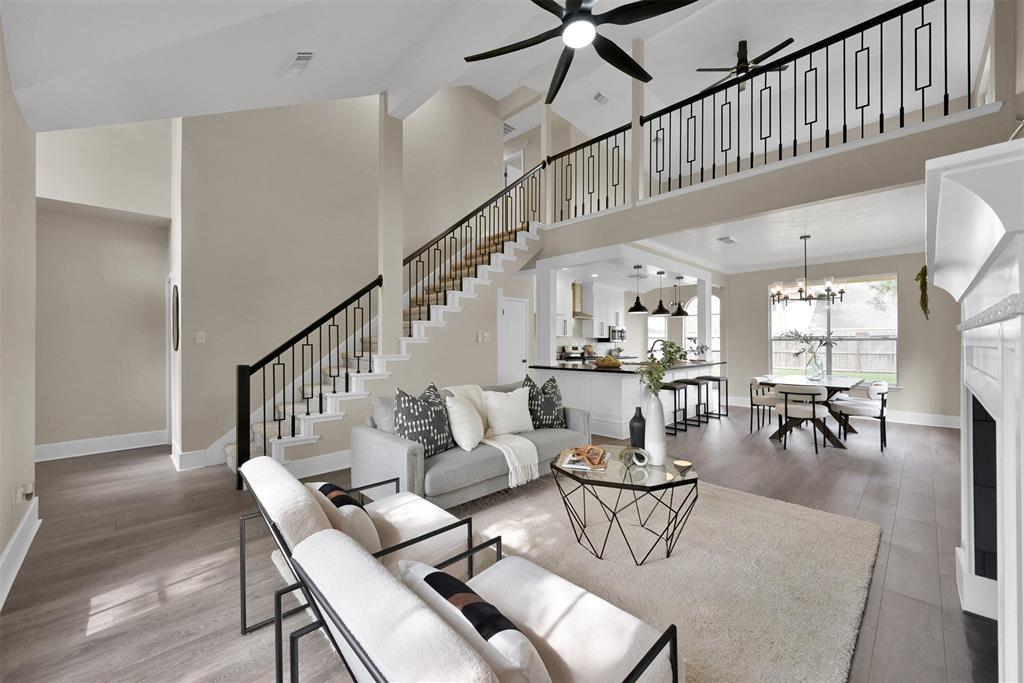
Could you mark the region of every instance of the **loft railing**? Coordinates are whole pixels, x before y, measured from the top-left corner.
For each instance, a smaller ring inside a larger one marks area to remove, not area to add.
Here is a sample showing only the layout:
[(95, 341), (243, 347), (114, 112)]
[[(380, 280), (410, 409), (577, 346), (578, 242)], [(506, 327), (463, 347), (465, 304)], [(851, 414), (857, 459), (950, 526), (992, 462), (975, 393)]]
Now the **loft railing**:
[(561, 221), (606, 210), (626, 203), (627, 156), (629, 152), (629, 133), (632, 124), (627, 124), (569, 149), (548, 157), (549, 172), (554, 174), (553, 185), (555, 219)]
[[(840, 144), (909, 125), (912, 113), (923, 121), (949, 115), (952, 104), (951, 93), (956, 93), (958, 108), (970, 109), (972, 80), (970, 23), (971, 1), (951, 3), (947, 0), (914, 0), (790, 54), (752, 69), (749, 73), (642, 117), (647, 195), (652, 196)], [(963, 70), (959, 84), (950, 79), (951, 60), (957, 71)], [(907, 112), (913, 106), (921, 107), (919, 112)]]
[[(298, 416), (325, 412), (325, 394), (349, 392), (351, 374), (372, 370), (374, 353), (373, 324), (374, 299), (383, 283), (383, 276), (379, 276), (251, 365), (238, 365), (236, 369), (236, 427), (237, 467), (236, 488), (241, 489), (240, 467), (250, 458), (252, 442), (261, 444), (262, 452), (269, 455), (268, 444), (271, 439), (294, 436), (298, 433)], [(258, 397), (257, 420), (252, 422), (253, 400)]]
[(542, 212), (542, 172), (547, 163), (542, 161), (442, 233), (411, 253), (403, 262), (404, 291), (407, 292), (405, 315), (406, 334), (411, 335), (413, 321), (429, 319), (430, 306), (446, 303), (448, 292), (462, 289), (465, 278), (475, 276), (478, 267), (489, 264), (493, 254), (502, 250), (506, 241), (515, 239), (518, 232), (529, 228), (530, 220), (540, 220)]

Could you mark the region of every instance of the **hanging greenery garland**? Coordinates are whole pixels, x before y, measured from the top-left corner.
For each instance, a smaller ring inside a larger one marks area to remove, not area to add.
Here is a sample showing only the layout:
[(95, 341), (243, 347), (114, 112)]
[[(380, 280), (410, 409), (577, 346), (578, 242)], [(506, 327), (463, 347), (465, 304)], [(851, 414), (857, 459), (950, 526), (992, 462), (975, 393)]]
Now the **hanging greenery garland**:
[(924, 265), (914, 279), (919, 283), (920, 296), (919, 305), (927, 321), (930, 315), (929, 305), (927, 271), (927, 265)]

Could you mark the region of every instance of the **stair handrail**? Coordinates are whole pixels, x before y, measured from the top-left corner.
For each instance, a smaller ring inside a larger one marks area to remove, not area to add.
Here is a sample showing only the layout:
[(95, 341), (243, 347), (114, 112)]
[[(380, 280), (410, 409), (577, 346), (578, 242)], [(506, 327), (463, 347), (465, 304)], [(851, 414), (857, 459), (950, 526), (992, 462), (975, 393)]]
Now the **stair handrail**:
[[(357, 374), (362, 370), (365, 333), (372, 333), (372, 291), (383, 286), (383, 275), (379, 275), (254, 363), (236, 365), (236, 489), (242, 489), (241, 466), (250, 459), (251, 449), (250, 431), (254, 428), (251, 422), (252, 408), (251, 380), (255, 374), (264, 371), (261, 380), (263, 414), (262, 425), (264, 455), (267, 453), (268, 434), (269, 424), (277, 423), (278, 438), (285, 436), (284, 431), (289, 431), (288, 436), (296, 437), (296, 385), (302, 382), (298, 402), (305, 402), (307, 416), (312, 413), (311, 401), (318, 401), (316, 413), (324, 413), (325, 400), (323, 378), (313, 384), (314, 373), (327, 358), (331, 387), (327, 393), (339, 391), (335, 385), (341, 377), (342, 346), (345, 350), (344, 374), (345, 392), (349, 391), (350, 364), (349, 330), (354, 341)], [(268, 405), (266, 367), (271, 364), (270, 420), (267, 419)], [(369, 350), (365, 355), (368, 370), (373, 368), (372, 338)], [(346, 336), (341, 339), (341, 325), (334, 319), (342, 313)], [(326, 352), (324, 348), (323, 331), (328, 322)], [(277, 385), (277, 365), (281, 366), (280, 388)], [(291, 412), (287, 408), (289, 386), (291, 390)], [(311, 388), (307, 396), (307, 387), (319, 386), (318, 396)], [(354, 306), (350, 328), (348, 309)], [(290, 421), (290, 430), (284, 430), (282, 422)], [(366, 311), (361, 309), (361, 301), (366, 296)], [(299, 345), (299, 360), (295, 359), (295, 350)], [(278, 412), (279, 395), (282, 411)], [(308, 338), (316, 332), (314, 340)], [(289, 383), (289, 364), (291, 379)]]
[(538, 164), (524, 173), (520, 178), (504, 187), (481, 204), (454, 223), (447, 229), (433, 238), (411, 253), (403, 261), (403, 265), (407, 265), (438, 242), (451, 234), (490, 205), (522, 184), (534, 174), (547, 165), (547, 161), (543, 160)]
[(567, 149), (548, 156), (546, 160), (549, 165), (556, 160), (586, 148), (587, 147), (602, 141), (616, 136), (624, 132), (629, 131), (632, 127), (632, 122), (629, 122), (616, 128), (584, 141)]

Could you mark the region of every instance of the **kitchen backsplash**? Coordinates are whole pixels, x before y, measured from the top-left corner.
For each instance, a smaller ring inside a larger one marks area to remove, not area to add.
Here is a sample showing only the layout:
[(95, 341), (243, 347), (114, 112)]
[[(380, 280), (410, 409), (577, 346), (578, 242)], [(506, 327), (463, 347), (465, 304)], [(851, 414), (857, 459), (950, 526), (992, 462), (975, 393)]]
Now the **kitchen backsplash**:
[(561, 352), (563, 346), (577, 346), (582, 347), (586, 345), (592, 345), (596, 353), (600, 355), (607, 353), (610, 349), (623, 346), (622, 342), (617, 343), (603, 342), (596, 342), (592, 339), (577, 337), (556, 337), (555, 343), (556, 345), (556, 352)]

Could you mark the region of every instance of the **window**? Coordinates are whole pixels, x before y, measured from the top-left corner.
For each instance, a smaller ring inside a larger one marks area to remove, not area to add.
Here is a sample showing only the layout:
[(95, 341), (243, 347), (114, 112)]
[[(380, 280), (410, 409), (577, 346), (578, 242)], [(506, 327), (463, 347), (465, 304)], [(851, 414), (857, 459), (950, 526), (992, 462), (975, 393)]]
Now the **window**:
[(814, 334), (823, 339), (830, 335), (836, 346), (824, 350), (822, 360), (829, 375), (862, 377), (867, 381), (882, 380), (897, 384), (898, 315), (897, 310), (897, 279), (895, 275), (887, 275), (848, 282), (843, 301), (830, 306), (826, 301), (798, 302), (792, 301), (787, 305), (774, 305), (771, 311), (771, 373), (777, 375), (804, 374), (807, 357), (794, 355), (800, 348), (799, 343), (781, 338), (791, 330)]
[(647, 316), (647, 349), (650, 349), (652, 344), (658, 340), (667, 340), (668, 336), (667, 323), (669, 318), (663, 317)]
[[(711, 308), (711, 321), (712, 331), (710, 343), (710, 359), (718, 363), (721, 359), (721, 330), (720, 323), (721, 317), (719, 297), (712, 295)], [(684, 305), (684, 309), (689, 315), (685, 320), (685, 348), (690, 349), (697, 345), (698, 331), (698, 297), (693, 297)]]

